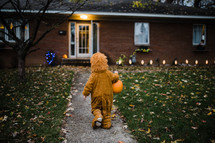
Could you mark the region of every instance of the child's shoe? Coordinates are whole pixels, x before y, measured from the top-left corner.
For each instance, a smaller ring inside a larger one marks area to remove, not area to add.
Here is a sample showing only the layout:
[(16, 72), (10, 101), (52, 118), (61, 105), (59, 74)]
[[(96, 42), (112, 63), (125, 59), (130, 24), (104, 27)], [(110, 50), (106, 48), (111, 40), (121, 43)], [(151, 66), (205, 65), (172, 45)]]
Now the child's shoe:
[(102, 117), (101, 119), (100, 117), (96, 119), (95, 117), (92, 123), (93, 130), (94, 129), (95, 129), (101, 126), (102, 124)]
[(102, 118), (98, 118), (96, 121), (96, 126), (99, 127), (102, 125)]

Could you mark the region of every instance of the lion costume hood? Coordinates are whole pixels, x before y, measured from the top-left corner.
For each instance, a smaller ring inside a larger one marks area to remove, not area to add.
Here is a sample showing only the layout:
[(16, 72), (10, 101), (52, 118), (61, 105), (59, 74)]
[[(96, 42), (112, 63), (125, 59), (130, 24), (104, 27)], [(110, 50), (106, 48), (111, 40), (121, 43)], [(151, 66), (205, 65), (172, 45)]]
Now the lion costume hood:
[(94, 56), (92, 56), (90, 61), (91, 65), (91, 69), (92, 73), (95, 72), (103, 72), (107, 70), (108, 68), (108, 62), (107, 57), (103, 54), (99, 52), (96, 53), (92, 55)]

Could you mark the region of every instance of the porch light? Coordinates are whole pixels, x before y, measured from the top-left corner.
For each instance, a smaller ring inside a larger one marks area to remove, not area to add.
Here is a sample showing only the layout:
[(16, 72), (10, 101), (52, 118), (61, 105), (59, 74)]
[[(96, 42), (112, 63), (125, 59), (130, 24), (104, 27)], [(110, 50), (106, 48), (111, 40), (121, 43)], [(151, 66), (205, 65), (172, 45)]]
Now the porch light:
[(166, 61), (164, 60), (162, 62), (164, 66), (166, 63)]
[(185, 62), (187, 64), (190, 62), (186, 59)]
[(198, 65), (198, 60), (195, 60), (195, 64)]
[(205, 62), (207, 66), (209, 62), (208, 61), (207, 59)]
[(150, 60), (150, 65), (154, 64), (153, 63), (153, 60)]
[(174, 63), (176, 66), (178, 64), (177, 60), (175, 60)]
[(144, 60), (141, 60), (141, 65), (144, 65)]
[(89, 17), (86, 15), (81, 15), (80, 18), (83, 19), (87, 19)]
[(132, 60), (130, 58), (129, 60), (129, 64), (131, 65), (132, 64)]

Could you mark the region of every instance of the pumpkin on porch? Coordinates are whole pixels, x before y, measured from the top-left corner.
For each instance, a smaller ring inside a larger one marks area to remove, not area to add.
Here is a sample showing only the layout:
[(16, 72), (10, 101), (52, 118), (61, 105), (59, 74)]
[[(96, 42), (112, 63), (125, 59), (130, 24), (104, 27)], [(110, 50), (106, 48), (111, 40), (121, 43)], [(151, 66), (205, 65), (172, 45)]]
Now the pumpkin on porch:
[(117, 82), (112, 85), (113, 89), (113, 93), (120, 93), (121, 92), (123, 88), (123, 84), (121, 80), (118, 80)]
[(65, 59), (67, 59), (68, 58), (66, 54), (64, 54), (63, 57)]

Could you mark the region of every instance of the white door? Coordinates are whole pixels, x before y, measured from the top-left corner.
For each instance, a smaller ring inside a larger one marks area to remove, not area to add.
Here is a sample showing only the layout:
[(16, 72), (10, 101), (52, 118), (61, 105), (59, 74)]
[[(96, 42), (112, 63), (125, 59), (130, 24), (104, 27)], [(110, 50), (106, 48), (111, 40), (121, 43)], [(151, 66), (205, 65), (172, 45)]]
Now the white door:
[(84, 57), (86, 58), (91, 57), (91, 25), (89, 24), (77, 24), (77, 45), (76, 43), (77, 49), (76, 47), (77, 51), (77, 55), (78, 59), (80, 57)]

